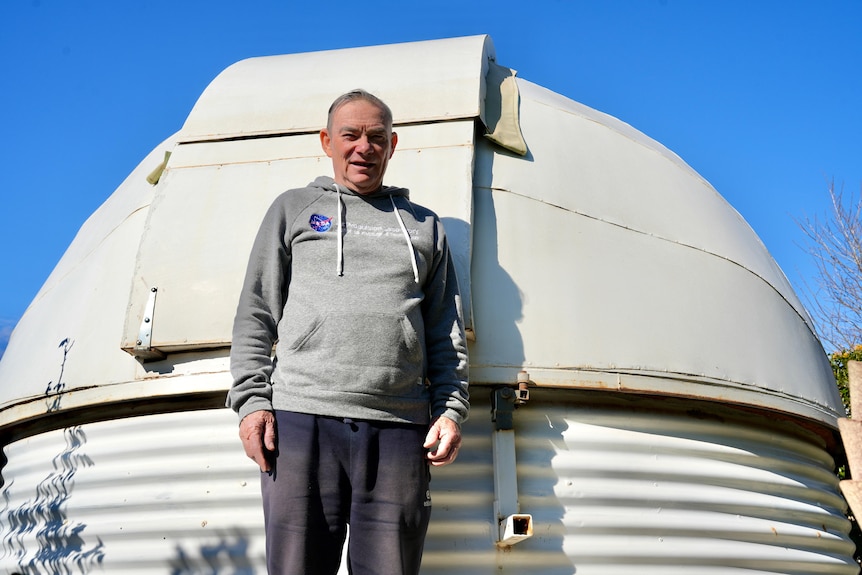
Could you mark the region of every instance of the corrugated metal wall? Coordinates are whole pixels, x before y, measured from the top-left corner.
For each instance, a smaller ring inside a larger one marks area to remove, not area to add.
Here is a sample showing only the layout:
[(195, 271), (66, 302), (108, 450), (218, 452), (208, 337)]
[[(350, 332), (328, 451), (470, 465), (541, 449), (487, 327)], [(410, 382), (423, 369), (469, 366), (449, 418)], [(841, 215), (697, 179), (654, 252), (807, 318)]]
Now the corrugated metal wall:
[(478, 405), (459, 463), (436, 475), (433, 486), (435, 515), (426, 549), (423, 573), (472, 574), (508, 573), (601, 575), (627, 573), (663, 575), (714, 573), (856, 574), (859, 568), (850, 560), (854, 549), (830, 457), (816, 438), (806, 436), (797, 428), (752, 415), (744, 416), (711, 405), (708, 412), (697, 411), (697, 404), (637, 398), (618, 403), (589, 395), (573, 395), (548, 391), (515, 412), (520, 502), (521, 512), (533, 514), (535, 536), (503, 552), (489, 545), (493, 495), (490, 423)]
[[(855, 574), (859, 570), (851, 561), (853, 546), (831, 459), (819, 439), (786, 424), (710, 406), (708, 417), (694, 403), (669, 400), (607, 398), (603, 395), (555, 390), (533, 391), (533, 399), (514, 413), (521, 512), (533, 514), (535, 536), (506, 550), (494, 546), (492, 434), (487, 388), (476, 387), (473, 416), (465, 427), (465, 444), (457, 464), (435, 471), (432, 483), (434, 510), (423, 566), (423, 574), (558, 574), (599, 575), (634, 572), (650, 574), (734, 573)], [(38, 435), (7, 446), (8, 465), (4, 470), (1, 572), (52, 573), (264, 574), (262, 525), (256, 467), (241, 452), (234, 413), (220, 409), (148, 416), (101, 422)]]
[(27, 573), (101, 573), (132, 574), (265, 573), (258, 472), (242, 452), (236, 432), (236, 415), (227, 409), (145, 416), (95, 423), (42, 434), (12, 444), (5, 450), (10, 463), (3, 471), (5, 505), (2, 528), (4, 553), (0, 565), (6, 574), (24, 566)]

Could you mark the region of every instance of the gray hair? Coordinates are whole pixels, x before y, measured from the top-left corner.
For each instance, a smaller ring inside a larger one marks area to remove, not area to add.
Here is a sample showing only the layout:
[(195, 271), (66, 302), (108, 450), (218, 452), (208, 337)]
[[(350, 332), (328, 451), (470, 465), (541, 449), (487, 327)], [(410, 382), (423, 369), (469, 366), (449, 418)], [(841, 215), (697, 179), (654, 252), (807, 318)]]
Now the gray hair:
[(333, 116), (338, 109), (348, 103), (356, 101), (366, 101), (377, 107), (383, 114), (383, 120), (386, 127), (390, 132), (392, 130), (393, 118), (391, 110), (386, 103), (376, 96), (362, 89), (356, 89), (342, 95), (335, 99), (329, 108), (327, 122), (327, 131), (331, 133)]

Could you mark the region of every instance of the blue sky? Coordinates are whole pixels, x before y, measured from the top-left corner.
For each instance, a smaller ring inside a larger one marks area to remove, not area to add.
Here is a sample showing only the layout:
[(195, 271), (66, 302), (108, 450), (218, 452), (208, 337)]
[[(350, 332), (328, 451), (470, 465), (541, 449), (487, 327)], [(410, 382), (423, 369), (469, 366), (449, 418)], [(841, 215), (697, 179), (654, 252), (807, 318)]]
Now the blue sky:
[(534, 0), (530, 2), (450, 0), (435, 1), (305, 2), (266, 0), (3, 0), (0, 4), (0, 67), (4, 75), (0, 92), (0, 190), (0, 353), (15, 322), (19, 319), (83, 223), (151, 149), (178, 129), (208, 83), (229, 64), (250, 57), (479, 34), (492, 36), (500, 63), (518, 70), (520, 76), (624, 121), (673, 150), (712, 184), (749, 222), (798, 290), (814, 271), (800, 244), (805, 240), (794, 219), (826, 212), (829, 180), (858, 193), (862, 174), (862, 1), (734, 0)]

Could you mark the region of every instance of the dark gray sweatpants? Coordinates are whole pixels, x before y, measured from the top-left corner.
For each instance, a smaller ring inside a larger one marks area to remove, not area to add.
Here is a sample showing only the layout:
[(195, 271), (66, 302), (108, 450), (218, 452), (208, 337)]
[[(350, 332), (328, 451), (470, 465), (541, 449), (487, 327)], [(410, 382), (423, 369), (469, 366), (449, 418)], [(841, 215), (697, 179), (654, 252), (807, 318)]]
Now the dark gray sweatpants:
[(348, 548), (349, 572), (354, 575), (418, 575), (431, 509), (428, 466), (423, 443), (428, 427), (419, 425), (353, 420), (277, 411), (278, 447), (273, 471), (261, 475), (266, 534), (267, 566), (270, 575), (333, 575), (338, 571), (348, 523), (351, 527)]

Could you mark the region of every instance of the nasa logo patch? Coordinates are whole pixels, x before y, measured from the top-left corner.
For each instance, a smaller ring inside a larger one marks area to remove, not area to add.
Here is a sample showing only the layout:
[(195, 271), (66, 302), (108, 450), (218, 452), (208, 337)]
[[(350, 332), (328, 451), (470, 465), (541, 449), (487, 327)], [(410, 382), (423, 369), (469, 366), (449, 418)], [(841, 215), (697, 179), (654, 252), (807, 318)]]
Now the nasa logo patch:
[(331, 228), (332, 224), (332, 218), (330, 217), (328, 218), (322, 215), (318, 214), (313, 214), (309, 220), (309, 224), (312, 229), (318, 232), (326, 232)]

